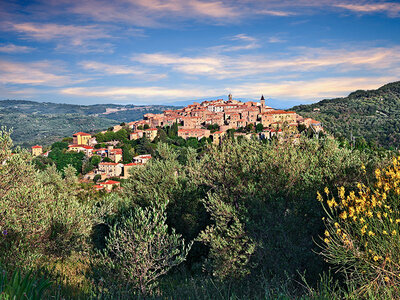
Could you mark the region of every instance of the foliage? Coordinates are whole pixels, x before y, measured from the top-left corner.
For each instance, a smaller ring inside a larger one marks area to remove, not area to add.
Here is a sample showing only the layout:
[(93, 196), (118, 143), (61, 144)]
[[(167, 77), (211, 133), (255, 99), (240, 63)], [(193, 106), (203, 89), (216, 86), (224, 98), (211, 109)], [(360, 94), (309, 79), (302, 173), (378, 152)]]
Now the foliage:
[[(358, 289), (358, 294), (363, 294), (369, 290), (382, 294), (385, 290), (398, 287), (400, 283), (399, 253), (400, 241), (399, 235), (400, 213), (399, 209), (400, 205), (400, 162), (394, 157), (392, 165), (382, 169), (376, 169), (375, 173), (376, 179), (372, 187), (359, 183), (356, 191), (346, 192), (344, 187), (339, 187), (337, 198), (327, 189), (325, 189), (327, 200), (325, 205), (327, 216), (323, 255), (327, 258), (329, 262), (335, 265), (350, 278)], [(395, 289), (395, 294), (395, 298), (399, 298), (400, 292)], [(322, 202), (324, 198), (319, 194), (318, 198)]]
[[(52, 166), (41, 172), (37, 172), (32, 164), (30, 154), (22, 152), (9, 157), (4, 164), (0, 166), (0, 230), (1, 234), (0, 243), (0, 263), (6, 266), (32, 267), (40, 265), (42, 259), (46, 260), (46, 257), (61, 258), (68, 256), (71, 252), (84, 250), (91, 228), (91, 214), (85, 205), (78, 202), (75, 195), (77, 188), (75, 175), (76, 170), (70, 167), (65, 170), (67, 177), (63, 180), (61, 174)], [(3, 131), (0, 143), (0, 149), (6, 153), (10, 153), (9, 137)]]
[[(395, 82), (386, 85), (376, 90), (366, 91), (357, 91), (344, 98), (331, 99), (308, 105), (293, 106), (293, 110), (305, 117), (310, 117), (322, 122), (326, 130), (332, 133), (337, 137), (344, 137), (350, 140), (351, 136), (365, 138), (367, 142), (375, 142), (381, 146), (388, 147), (392, 146), (397, 148), (400, 141), (400, 82)], [(320, 109), (315, 111), (313, 109)]]
[(184, 261), (191, 246), (191, 243), (186, 247), (184, 241), (179, 234), (176, 234), (174, 229), (169, 229), (166, 223), (166, 216), (165, 212), (166, 202), (158, 207), (144, 208), (137, 207), (113, 227), (108, 238), (106, 238), (106, 248), (104, 252), (105, 265), (108, 270), (107, 273), (116, 275), (117, 281), (128, 283), (143, 294), (147, 294), (151, 292), (157, 284), (157, 280), (160, 276), (164, 275), (173, 267)]
[(32, 271), (29, 271), (26, 275), (22, 275), (20, 270), (15, 270), (9, 278), (6, 272), (0, 268), (0, 299), (4, 300), (13, 299), (20, 299), (37, 300), (41, 299), (44, 294), (49, 288), (51, 284), (47, 279), (42, 278), (36, 279)]

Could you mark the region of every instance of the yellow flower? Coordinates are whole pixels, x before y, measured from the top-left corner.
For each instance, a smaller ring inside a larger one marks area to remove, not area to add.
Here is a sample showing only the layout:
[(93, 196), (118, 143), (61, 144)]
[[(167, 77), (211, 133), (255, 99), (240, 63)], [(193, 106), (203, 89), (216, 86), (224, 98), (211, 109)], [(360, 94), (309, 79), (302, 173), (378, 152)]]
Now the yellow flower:
[(397, 234), (397, 231), (395, 230), (393, 230), (392, 233), (393, 236)]
[(330, 235), (328, 231), (326, 229), (324, 233), (326, 237), (329, 237)]
[(330, 244), (330, 241), (327, 237), (326, 239), (325, 237), (324, 242), (328, 244), (329, 242)]
[(375, 236), (375, 233), (371, 231), (368, 232), (369, 236)]
[(364, 225), (361, 230), (362, 235), (364, 235), (366, 232), (367, 225)]
[(323, 202), (323, 199), (320, 193), (318, 191), (317, 194), (317, 199), (319, 202)]
[(325, 187), (324, 192), (327, 194), (325, 195), (329, 195), (329, 191), (328, 187)]
[(388, 234), (386, 230), (383, 230), (383, 234), (386, 235)]
[(390, 280), (388, 276), (385, 276), (384, 280), (386, 281), (384, 282), (389, 282)]
[(368, 217), (372, 217), (373, 215), (372, 211), (368, 211), (367, 214)]
[(337, 229), (336, 234), (339, 235), (341, 233), (341, 229)]
[(375, 255), (373, 258), (374, 261), (378, 261), (379, 259), (379, 257)]
[[(340, 227), (339, 223), (335, 222), (334, 224), (335, 228), (339, 228)], [(400, 222), (400, 219), (399, 220)]]
[(362, 217), (359, 219), (360, 223), (364, 223), (365, 221), (366, 220)]
[(347, 213), (348, 212), (344, 211), (339, 215), (340, 218), (344, 220), (347, 219)]

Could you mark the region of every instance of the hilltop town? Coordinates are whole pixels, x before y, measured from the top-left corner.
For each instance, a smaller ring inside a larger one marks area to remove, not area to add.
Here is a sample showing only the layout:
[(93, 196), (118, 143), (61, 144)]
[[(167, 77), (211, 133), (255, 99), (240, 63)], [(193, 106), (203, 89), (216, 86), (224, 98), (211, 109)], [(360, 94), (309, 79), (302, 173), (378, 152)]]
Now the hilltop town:
[[(292, 111), (276, 110), (266, 105), (264, 95), (259, 102), (242, 102), (234, 99), (229, 94), (229, 100), (225, 101), (221, 99), (210, 101), (196, 102), (186, 107), (174, 110), (166, 110), (160, 114), (145, 114), (142, 120), (134, 121), (127, 124), (123, 123), (100, 133), (94, 135), (83, 132), (74, 133), (67, 148), (71, 152), (83, 153), (88, 160), (97, 155), (99, 160), (94, 169), (84, 175), (82, 180), (93, 181), (96, 177), (94, 189), (110, 191), (115, 187), (119, 187), (120, 183), (119, 179), (127, 179), (130, 175), (130, 169), (142, 166), (148, 162), (152, 157), (150, 153), (136, 155), (123, 163), (123, 149), (116, 146), (122, 145), (120, 140), (100, 140), (100, 135), (106, 135), (110, 132), (117, 134), (123, 130), (129, 137), (129, 141), (137, 141), (141, 139), (146, 139), (151, 143), (159, 136), (162, 129), (176, 127), (176, 133), (177, 137), (188, 140), (206, 141), (210, 143), (219, 144), (229, 132), (235, 137), (254, 138), (265, 140), (283, 138), (285, 132), (296, 138), (302, 130), (308, 129), (316, 133), (323, 131), (322, 123), (310, 118), (304, 118)], [(32, 155), (48, 157), (50, 150), (44, 153), (42, 146), (37, 145), (32, 147)]]

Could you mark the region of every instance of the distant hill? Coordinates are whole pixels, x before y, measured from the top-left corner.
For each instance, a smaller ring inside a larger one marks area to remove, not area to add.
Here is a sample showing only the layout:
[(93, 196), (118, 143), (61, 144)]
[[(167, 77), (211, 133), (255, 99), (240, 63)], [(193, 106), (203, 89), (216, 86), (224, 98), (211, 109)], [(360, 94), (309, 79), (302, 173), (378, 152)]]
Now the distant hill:
[(111, 126), (140, 119), (147, 113), (159, 113), (166, 109), (177, 108), (172, 106), (156, 105), (137, 106), (133, 105), (120, 105), (110, 104), (88, 105), (77, 105), (40, 102), (21, 100), (4, 100), (0, 102), (0, 126), (5, 126), (8, 128), (13, 128), (13, 132), (12, 136), (14, 144), (26, 147), (36, 144), (49, 144), (63, 137), (70, 136), (75, 132), (80, 131), (94, 132), (106, 129)]
[(336, 136), (343, 136), (349, 139), (352, 133), (354, 137), (363, 137), (368, 141), (376, 141), (380, 146), (398, 148), (400, 145), (400, 80), (383, 86), (376, 90), (359, 90), (351, 93), (348, 97), (324, 100), (310, 105), (301, 105), (291, 108), (302, 116), (313, 118), (322, 122), (325, 128)]

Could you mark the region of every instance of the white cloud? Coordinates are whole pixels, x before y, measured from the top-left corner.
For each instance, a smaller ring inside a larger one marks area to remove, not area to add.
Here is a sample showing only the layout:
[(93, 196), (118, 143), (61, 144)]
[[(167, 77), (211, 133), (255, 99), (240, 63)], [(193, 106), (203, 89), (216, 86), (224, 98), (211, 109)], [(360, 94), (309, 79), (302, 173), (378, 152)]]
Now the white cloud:
[(151, 99), (161, 99), (163, 100), (168, 99), (172, 100), (177, 99), (204, 97), (215, 94), (215, 90), (211, 89), (189, 88), (169, 88), (154, 86), (150, 87), (81, 87), (65, 88), (60, 91), (61, 94), (82, 97), (99, 97), (115, 99), (125, 99), (130, 100), (131, 97), (142, 99), (142, 98)]
[(95, 61), (85, 61), (78, 63), (83, 69), (94, 72), (101, 76), (105, 74), (110, 75), (132, 75), (140, 78), (141, 80), (148, 81), (160, 80), (165, 78), (168, 76), (165, 74), (153, 73), (146, 69), (141, 67), (135, 66), (135, 67), (123, 65), (116, 65), (103, 63)]
[(0, 52), (5, 53), (25, 53), (30, 52), (34, 50), (34, 48), (26, 46), (20, 46), (12, 44), (6, 44), (2, 46), (0, 46)]
[(386, 48), (378, 47), (366, 49), (337, 49), (315, 48), (302, 47), (295, 49), (295, 53), (288, 57), (288, 52), (283, 58), (279, 57), (270, 57), (263, 55), (250, 55), (228, 56), (224, 55), (194, 56), (183, 56), (161, 53), (140, 54), (133, 57), (132, 60), (148, 65), (166, 67), (171, 68), (173, 71), (191, 75), (205, 76), (219, 79), (232, 78), (244, 78), (251, 75), (264, 74), (275, 72), (297, 72), (301, 73), (315, 71), (331, 71), (342, 73), (351, 70), (367, 70), (380, 71), (397, 67), (400, 65), (400, 47), (396, 47)]
[(263, 94), (267, 97), (283, 99), (312, 100), (316, 101), (326, 98), (330, 98), (342, 96), (346, 96), (353, 91), (360, 89), (368, 90), (369, 89), (375, 89), (385, 84), (400, 79), (393, 76), (385, 76), (381, 77), (344, 77), (322, 78), (304, 81), (305, 80), (295, 81), (282, 81), (278, 83), (248, 83), (237, 86), (228, 87), (224, 90), (230, 91), (236, 96), (253, 98)]
[[(28, 63), (12, 62), (0, 60), (0, 68), (3, 72), (0, 72), (0, 83), (5, 84), (25, 84), (30, 85), (53, 86), (66, 86), (64, 85), (85, 81), (89, 78), (83, 79), (72, 78), (68, 75), (54, 73), (56, 72), (61, 73), (62, 68), (55, 64), (47, 61), (33, 62)], [(52, 70), (54, 72), (49, 72), (48, 70)]]
[(400, 5), (399, 3), (389, 2), (385, 2), (383, 3), (371, 3), (365, 4), (359, 3), (361, 4), (342, 3), (334, 4), (334, 6), (358, 13), (377, 13), (381, 12), (386, 13), (390, 16), (392, 17), (396, 17), (400, 15)]
[(103, 28), (98, 25), (88, 25), (84, 26), (70, 25), (64, 25), (53, 23), (34, 23), (30, 22), (20, 23), (15, 23), (10, 22), (3, 24), (3, 28), (8, 31), (13, 31), (18, 33), (25, 37), (41, 41), (56, 41), (58, 44), (55, 50), (62, 50), (74, 48), (74, 51), (83, 52), (112, 52), (112, 45), (109, 43), (100, 43), (96, 40), (105, 39), (109, 39), (113, 37)]

